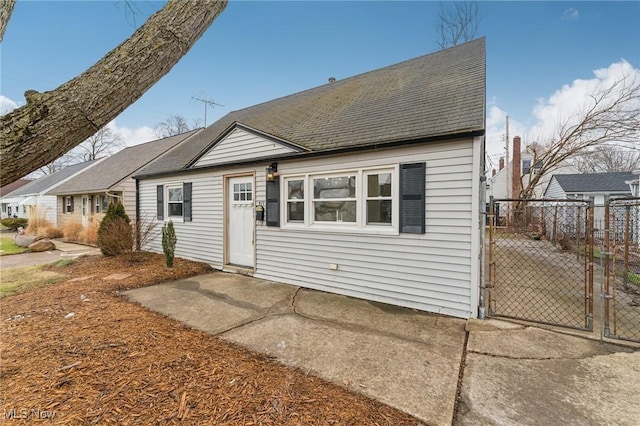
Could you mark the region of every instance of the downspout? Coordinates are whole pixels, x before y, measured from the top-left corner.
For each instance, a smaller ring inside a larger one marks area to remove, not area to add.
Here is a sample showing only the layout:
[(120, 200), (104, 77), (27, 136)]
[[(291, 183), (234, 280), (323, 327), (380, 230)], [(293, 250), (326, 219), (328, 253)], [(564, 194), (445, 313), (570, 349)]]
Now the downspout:
[(135, 178), (135, 229), (136, 247), (136, 251), (140, 251), (140, 225), (138, 219), (140, 216), (139, 193), (139, 180)]
[[(483, 202), (480, 203), (480, 242), (481, 240), (480, 249), (480, 281), (478, 315), (478, 319), (484, 320), (486, 318), (485, 305), (486, 281), (485, 270), (486, 272), (486, 232), (487, 220), (486, 201), (486, 197), (482, 196), (481, 198)], [(486, 175), (483, 174), (480, 179), (481, 183), (486, 182)], [(481, 185), (483, 192), (487, 190)]]

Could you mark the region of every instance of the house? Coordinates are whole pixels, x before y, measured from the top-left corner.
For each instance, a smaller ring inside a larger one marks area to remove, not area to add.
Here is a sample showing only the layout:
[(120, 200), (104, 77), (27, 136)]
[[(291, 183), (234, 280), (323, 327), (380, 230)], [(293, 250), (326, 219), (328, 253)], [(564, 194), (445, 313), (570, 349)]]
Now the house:
[(47, 193), (57, 199), (54, 205), (58, 223), (62, 227), (70, 223), (80, 223), (86, 227), (95, 218), (101, 220), (110, 202), (122, 202), (126, 212), (132, 219), (136, 217), (136, 182), (131, 176), (150, 162), (195, 134), (201, 129), (197, 129), (185, 133), (126, 148), (102, 160), (94, 167), (84, 173), (81, 173)]
[[(0, 187), (0, 200), (1, 200), (10, 193), (27, 184), (33, 181), (29, 179), (22, 178), (4, 186)], [(12, 206), (9, 202), (0, 201), (0, 218), (13, 217), (15, 206)]]
[(544, 198), (555, 199), (567, 199), (592, 200), (594, 207), (594, 220), (595, 228), (600, 229), (604, 229), (604, 205), (608, 199), (617, 198), (628, 197), (632, 196), (632, 188), (628, 182), (633, 180), (638, 177), (630, 172), (612, 172), (608, 173), (574, 174), (554, 174), (551, 179), (544, 193)]
[[(543, 149), (540, 145), (533, 143), (521, 150), (522, 141), (520, 136), (514, 136), (512, 145), (513, 160), (505, 164), (504, 158), (500, 158), (498, 170), (492, 170), (492, 175), (487, 181), (487, 192), (486, 197), (488, 200), (492, 197), (495, 199), (513, 199), (520, 198), (520, 190), (529, 183), (531, 167), (533, 170), (532, 174), (537, 174), (541, 168), (541, 164), (537, 159), (541, 154)], [(565, 162), (551, 169), (541, 177), (533, 192), (533, 198), (537, 199), (542, 198), (545, 190), (553, 174), (566, 174), (579, 173), (576, 168)]]
[(48, 192), (56, 188), (79, 173), (92, 167), (97, 164), (100, 160), (93, 160), (69, 166), (50, 174), (45, 175), (19, 188), (2, 198), (1, 202), (6, 211), (7, 215), (14, 215), (27, 219), (37, 211), (48, 221), (54, 226), (58, 226), (56, 212), (56, 197), (47, 194)]
[[(157, 159), (138, 174), (139, 212), (155, 215), (159, 224), (173, 221), (177, 237), (176, 256), (207, 262), (216, 269), (248, 274), (263, 279), (465, 318), (478, 316), (480, 275), (481, 214), (484, 204), (483, 189), (485, 114), (485, 39), (478, 40), (342, 80), (329, 79), (329, 83), (308, 90), (229, 113), (175, 149)], [(157, 236), (143, 248), (162, 253), (161, 239)]]

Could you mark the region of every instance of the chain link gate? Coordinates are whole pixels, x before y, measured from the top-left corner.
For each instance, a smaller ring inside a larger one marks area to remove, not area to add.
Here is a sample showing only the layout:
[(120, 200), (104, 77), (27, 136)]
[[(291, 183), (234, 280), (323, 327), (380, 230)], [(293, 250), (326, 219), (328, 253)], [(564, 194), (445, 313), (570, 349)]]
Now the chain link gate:
[(610, 200), (606, 206), (604, 216), (605, 228), (601, 239), (597, 242), (601, 249), (601, 256), (604, 269), (601, 292), (604, 298), (603, 312), (604, 322), (603, 336), (613, 338), (640, 342), (640, 197)]
[(512, 318), (585, 330), (593, 330), (593, 210), (589, 202), (576, 200), (525, 200), (502, 199), (491, 201), (489, 208), (488, 284), (487, 288), (488, 316)]

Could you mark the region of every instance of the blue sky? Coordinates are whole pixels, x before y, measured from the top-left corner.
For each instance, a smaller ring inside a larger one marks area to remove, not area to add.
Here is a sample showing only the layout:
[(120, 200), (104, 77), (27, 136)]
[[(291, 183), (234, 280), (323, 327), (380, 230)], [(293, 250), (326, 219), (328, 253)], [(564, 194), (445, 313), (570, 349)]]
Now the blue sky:
[[(230, 111), (324, 84), (330, 76), (340, 79), (416, 57), (438, 50), (435, 33), (438, 3), (426, 1), (264, 1), (232, 1), (186, 56), (158, 83), (116, 119), (115, 124), (130, 145), (152, 138), (152, 128), (171, 114), (181, 114), (190, 121), (204, 118), (204, 106), (191, 97), (210, 99), (223, 105), (207, 112), (208, 125)], [(636, 71), (640, 66), (640, 2), (479, 2), (481, 19), (478, 35), (487, 37), (487, 118), (489, 150), (495, 157), (499, 155), (505, 113), (512, 119), (511, 137), (532, 127), (541, 119), (534, 111), (555, 93), (573, 85), (576, 79), (594, 79), (594, 70), (605, 69), (624, 60)], [(162, 6), (163, 2), (138, 1), (134, 3), (139, 13), (134, 17), (127, 12), (123, 1), (74, 1), (62, 2), (18, 0), (1, 46), (0, 108), (24, 104), (23, 92), (28, 89), (51, 90), (80, 73), (125, 39), (151, 14)]]

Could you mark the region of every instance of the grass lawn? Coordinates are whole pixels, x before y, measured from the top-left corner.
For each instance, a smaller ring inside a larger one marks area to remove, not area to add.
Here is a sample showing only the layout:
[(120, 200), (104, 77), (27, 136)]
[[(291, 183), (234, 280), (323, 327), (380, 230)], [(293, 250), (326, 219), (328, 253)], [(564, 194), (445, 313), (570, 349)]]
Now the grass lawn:
[(22, 253), (27, 250), (16, 245), (12, 237), (0, 237), (0, 256), (14, 254)]
[(67, 279), (66, 275), (51, 271), (44, 271), (41, 266), (32, 266), (30, 267), (11, 269), (1, 271), (0, 290), (0, 298), (15, 295), (53, 284)]

